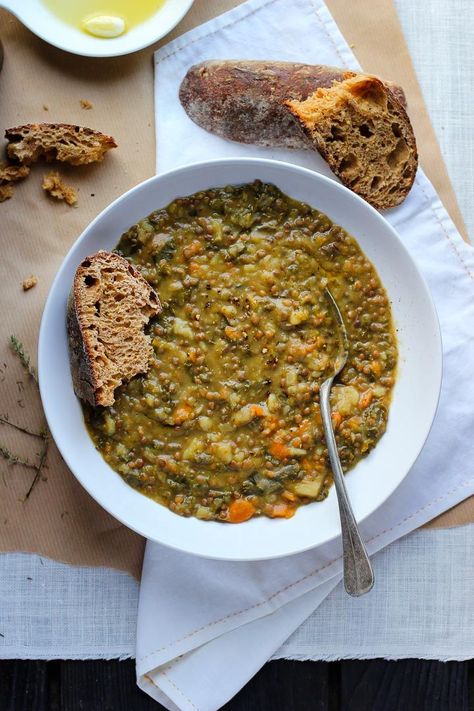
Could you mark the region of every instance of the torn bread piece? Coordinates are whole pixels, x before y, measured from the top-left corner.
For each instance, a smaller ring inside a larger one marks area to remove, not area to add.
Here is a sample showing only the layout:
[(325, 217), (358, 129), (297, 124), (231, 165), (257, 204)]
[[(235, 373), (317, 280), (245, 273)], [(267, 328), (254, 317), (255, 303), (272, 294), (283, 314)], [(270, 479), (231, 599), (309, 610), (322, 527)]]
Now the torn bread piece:
[(27, 124), (6, 130), (5, 136), (9, 142), (7, 149), (8, 157), (25, 165), (29, 165), (43, 158), (48, 161), (57, 160), (78, 166), (102, 161), (107, 151), (118, 146), (113, 138), (102, 133), (86, 127), (60, 123), (41, 123), (37, 124)]
[(76, 395), (93, 406), (111, 406), (114, 401), (114, 391), (122, 383), (148, 370), (153, 351), (150, 339), (145, 333), (145, 327), (149, 320), (161, 311), (161, 306), (157, 295), (135, 267), (128, 263), (126, 259), (114, 253), (100, 251), (81, 262), (76, 272), (68, 304), (67, 323), (71, 369)]
[(30, 169), (28, 166), (20, 165), (2, 165), (0, 168), (0, 182), (13, 182), (21, 180), (27, 177), (30, 173)]
[(5, 201), (11, 198), (13, 194), (13, 184), (9, 182), (5, 182), (0, 184), (0, 203)]
[(379, 209), (394, 207), (404, 200), (413, 184), (418, 164), (417, 148), (413, 131), (404, 107), (378, 78), (367, 75), (358, 75), (339, 82), (334, 82), (331, 87), (318, 89), (304, 101), (288, 100), (284, 102), (314, 146), (326, 160), (333, 171), (345, 185)]

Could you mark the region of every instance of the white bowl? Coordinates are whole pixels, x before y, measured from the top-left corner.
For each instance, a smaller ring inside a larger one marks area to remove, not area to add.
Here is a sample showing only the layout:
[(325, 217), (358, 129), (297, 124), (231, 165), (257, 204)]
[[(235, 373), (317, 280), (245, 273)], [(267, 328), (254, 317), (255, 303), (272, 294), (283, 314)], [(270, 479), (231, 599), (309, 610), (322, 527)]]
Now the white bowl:
[(148, 538), (180, 550), (206, 557), (233, 560), (257, 560), (294, 554), (327, 542), (341, 534), (335, 490), (333, 486), (326, 500), (300, 507), (293, 518), (282, 520), (259, 517), (238, 525), (180, 517), (130, 487), (108, 466), (94, 447), (85, 427), (80, 404), (74, 393), (69, 366), (65, 321), (67, 300), (76, 268), (82, 259), (100, 249), (113, 249), (124, 231), (157, 208), (165, 206), (175, 198), (213, 187), (250, 182), (257, 179), (275, 184), (284, 192), (319, 209), (355, 236), (365, 253), (375, 266), (391, 300), (399, 343), (399, 368), (386, 432), (374, 450), (346, 476), (348, 490), (358, 522), (370, 515), (392, 494), (411, 468), (427, 437), (436, 409), (440, 389), (442, 360), (440, 334), (436, 313), (427, 287), (397, 234), (381, 215), (360, 198), (336, 182), (306, 169), (271, 160), (235, 158), (189, 165), (145, 181), (116, 200), (89, 225), (67, 255), (52, 285), (42, 319), (39, 342), (39, 378), (43, 405), (51, 432), (66, 463), (93, 498), (121, 522)]
[(96, 57), (108, 57), (124, 55), (137, 51), (154, 43), (170, 32), (180, 21), (192, 6), (194, 0), (167, 0), (164, 4), (152, 17), (116, 38), (106, 39), (95, 37), (64, 22), (48, 9), (41, 0), (0, 0), (0, 7), (8, 10), (36, 35), (50, 44), (66, 51), (83, 56)]

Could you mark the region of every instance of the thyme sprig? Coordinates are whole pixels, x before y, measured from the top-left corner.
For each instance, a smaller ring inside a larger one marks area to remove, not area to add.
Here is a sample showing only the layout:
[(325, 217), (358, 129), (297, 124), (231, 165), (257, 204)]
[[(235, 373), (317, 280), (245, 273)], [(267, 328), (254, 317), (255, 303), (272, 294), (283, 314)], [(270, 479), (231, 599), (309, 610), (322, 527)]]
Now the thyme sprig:
[(0, 424), (4, 424), (14, 428), (21, 432), (33, 437), (40, 437), (44, 438), (44, 432), (34, 432), (25, 427), (19, 425), (10, 421), (8, 415), (0, 415)]
[(21, 465), (28, 468), (37, 469), (39, 465), (32, 463), (27, 459), (21, 457), (13, 453), (4, 446), (0, 444), (0, 455), (5, 459), (12, 465)]
[(12, 349), (18, 356), (24, 368), (38, 385), (38, 380), (37, 371), (31, 363), (30, 357), (27, 353), (21, 341), (15, 336), (11, 334), (10, 339), (10, 344)]
[[(0, 415), (0, 424), (9, 426), (29, 436), (37, 438), (42, 440), (42, 446), (39, 454), (37, 463), (32, 462), (25, 458), (12, 452), (6, 447), (0, 444), (0, 456), (4, 458), (10, 465), (18, 465), (35, 470), (34, 477), (26, 494), (23, 501), (27, 500), (41, 477), (44, 468), (46, 464), (49, 446), (49, 434), (47, 429), (43, 429), (38, 432), (31, 431), (28, 427), (11, 422), (8, 414)], [(10, 345), (13, 351), (18, 357), (21, 363), (38, 387), (38, 379), (37, 372), (31, 362), (31, 358), (25, 349), (22, 343), (16, 336), (12, 335), (10, 338)]]
[(24, 500), (26, 501), (29, 497), (40, 478), (42, 473), (43, 468), (45, 464), (48, 452), (49, 442), (49, 438), (46, 432), (44, 437), (42, 450), (41, 450), (39, 458), (39, 462), (36, 468), (36, 473), (26, 494)]

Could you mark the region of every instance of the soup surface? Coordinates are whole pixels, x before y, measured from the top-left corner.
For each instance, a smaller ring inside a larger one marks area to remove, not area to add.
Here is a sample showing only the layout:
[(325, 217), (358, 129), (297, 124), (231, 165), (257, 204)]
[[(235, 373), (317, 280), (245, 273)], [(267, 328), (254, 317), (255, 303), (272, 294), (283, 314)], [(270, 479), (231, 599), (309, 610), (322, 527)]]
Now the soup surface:
[(388, 298), (375, 270), (354, 239), (322, 213), (281, 193), (274, 185), (258, 183), (214, 189), (179, 199), (141, 221), (122, 236), (116, 250), (139, 268), (158, 293), (164, 310), (149, 326), (155, 353), (148, 372), (117, 389), (113, 407), (84, 410), (91, 437), (104, 458), (130, 485), (179, 514), (236, 523), (258, 515), (290, 518), (300, 505), (325, 498), (332, 481), (320, 414), (319, 387), (332, 371), (340, 346), (339, 330), (325, 292), (329, 288), (341, 310), (350, 338), (350, 358), (331, 395), (333, 425), (344, 470), (350, 469), (373, 448), (385, 430), (397, 359), (397, 348)]

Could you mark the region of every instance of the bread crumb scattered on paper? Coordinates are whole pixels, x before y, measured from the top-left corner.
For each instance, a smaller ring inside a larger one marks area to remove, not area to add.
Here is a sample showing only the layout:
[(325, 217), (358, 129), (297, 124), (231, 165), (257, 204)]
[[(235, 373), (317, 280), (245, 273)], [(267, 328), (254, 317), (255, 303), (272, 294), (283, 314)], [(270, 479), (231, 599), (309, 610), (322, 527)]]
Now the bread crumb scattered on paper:
[(34, 276), (36, 275), (31, 275), (31, 276), (23, 280), (22, 285), (23, 290), (26, 291), (34, 287), (35, 287), (38, 282), (38, 277)]
[(53, 197), (59, 200), (65, 200), (67, 204), (71, 206), (77, 203), (77, 194), (75, 189), (64, 184), (58, 172), (52, 171), (44, 175), (41, 187)]
[(26, 178), (30, 172), (30, 168), (27, 166), (19, 165), (0, 165), (0, 181), (12, 182)]
[(83, 109), (88, 110), (92, 109), (93, 107), (93, 103), (86, 99), (80, 99), (80, 104)]
[(49, 106), (45, 104), (43, 104), (43, 107), (42, 107), (44, 111), (49, 111)]
[(0, 184), (0, 202), (3, 202), (11, 198), (13, 194), (13, 187), (12, 183), (2, 183), (4, 184)]

